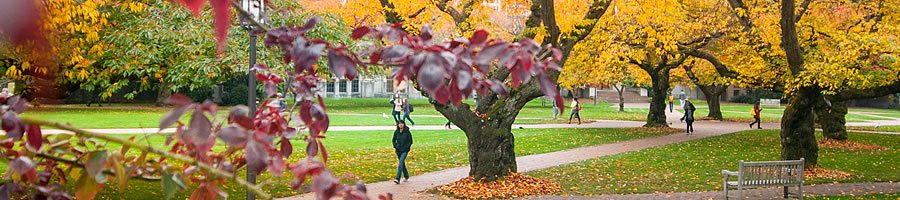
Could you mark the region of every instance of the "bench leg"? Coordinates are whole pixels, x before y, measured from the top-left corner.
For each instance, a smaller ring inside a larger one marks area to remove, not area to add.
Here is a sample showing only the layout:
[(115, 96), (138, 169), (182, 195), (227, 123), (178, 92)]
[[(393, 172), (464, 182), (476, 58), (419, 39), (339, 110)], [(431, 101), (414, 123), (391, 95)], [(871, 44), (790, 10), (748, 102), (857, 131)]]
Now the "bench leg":
[(741, 188), (740, 184), (738, 184), (737, 197), (739, 199), (743, 199), (742, 192), (742, 186)]
[(728, 194), (728, 190), (727, 183), (723, 184), (724, 186), (724, 195), (726, 200), (728, 200), (729, 196)]
[(798, 199), (802, 200), (803, 199), (803, 195), (802, 184), (801, 182), (801, 185), (798, 186), (798, 191), (797, 193)]
[(783, 194), (785, 199), (789, 198), (788, 186), (784, 186), (783, 188), (784, 192), (784, 194)]

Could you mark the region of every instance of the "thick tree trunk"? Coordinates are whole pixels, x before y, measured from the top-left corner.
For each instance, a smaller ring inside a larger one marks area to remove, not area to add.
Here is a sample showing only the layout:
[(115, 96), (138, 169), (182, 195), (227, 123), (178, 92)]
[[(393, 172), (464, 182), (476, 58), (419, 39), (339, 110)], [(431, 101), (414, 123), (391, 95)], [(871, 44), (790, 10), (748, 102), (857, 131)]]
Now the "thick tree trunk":
[(668, 127), (665, 114), (666, 110), (666, 95), (669, 90), (669, 70), (659, 70), (657, 74), (651, 73), (652, 85), (652, 91), (651, 91), (653, 95), (651, 99), (650, 110), (648, 114), (646, 123), (643, 127)]
[(781, 156), (783, 160), (797, 160), (804, 157), (807, 168), (812, 167), (817, 165), (817, 153), (818, 149), (815, 136), (813, 109), (822, 98), (818, 89), (811, 87), (802, 87), (790, 101), (785, 109), (782, 119), (782, 125), (780, 134), (782, 147)]
[(624, 90), (624, 86), (614, 86), (617, 91), (619, 100), (619, 112), (624, 112), (624, 99), (623, 94)]
[(819, 103), (815, 110), (816, 122), (823, 128), (823, 135), (825, 138), (839, 140), (844, 140), (848, 139), (846, 131), (846, 120), (845, 116), (848, 112), (846, 101), (833, 101), (830, 108), (823, 99)]
[(719, 98), (728, 86), (699, 86), (708, 104), (708, 108), (709, 114), (708, 112), (707, 118), (718, 120), (723, 120), (720, 103), (720, 99)]
[(172, 94), (172, 92), (169, 88), (168, 85), (169, 85), (166, 81), (161, 81), (158, 87), (157, 99), (156, 106), (160, 106), (165, 105), (165, 100), (169, 98)]
[(474, 177), (476, 180), (489, 181), (494, 181), (507, 175), (511, 172), (515, 172), (517, 167), (515, 159), (516, 157), (514, 150), (514, 137), (510, 130), (510, 126), (496, 126), (497, 121), (487, 121), (489, 122), (472, 124), (460, 127), (467, 133), (468, 141), (468, 150), (470, 165), (469, 175)]

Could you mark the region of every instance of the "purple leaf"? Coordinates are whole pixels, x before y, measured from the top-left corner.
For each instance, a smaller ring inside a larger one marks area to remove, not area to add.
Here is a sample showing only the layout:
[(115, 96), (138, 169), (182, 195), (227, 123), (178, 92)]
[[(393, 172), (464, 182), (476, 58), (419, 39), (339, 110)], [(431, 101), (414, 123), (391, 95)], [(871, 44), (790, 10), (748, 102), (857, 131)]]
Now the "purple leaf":
[(224, 52), (224, 48), (226, 43), (226, 39), (228, 31), (231, 26), (230, 22), (232, 17), (230, 8), (231, 0), (210, 0), (213, 9), (216, 37), (217, 51), (220, 53)]
[(88, 155), (88, 160), (84, 163), (85, 169), (90, 177), (94, 178), (99, 183), (105, 182), (105, 178), (99, 176), (106, 167), (107, 163), (107, 152), (108, 151), (104, 150), (99, 151), (91, 152), (89, 156)]
[(209, 139), (211, 132), (211, 123), (209, 119), (205, 116), (200, 108), (196, 108), (193, 112), (189, 128), (188, 135), (196, 145), (203, 145), (207, 143)]
[(182, 117), (186, 111), (186, 110), (190, 108), (191, 104), (186, 104), (175, 108), (162, 117), (160, 121), (159, 130), (161, 131), (166, 128), (170, 127), (172, 125)]
[(524, 38), (518, 42), (524, 50), (526, 50), (529, 54), (534, 55), (538, 53), (538, 52), (541, 48), (539, 44), (533, 40), (529, 38), (525, 37), (527, 38)]
[(296, 138), (298, 130), (296, 128), (292, 127), (287, 127), (283, 133), (282, 131), (282, 136), (287, 139), (291, 139)]
[(323, 159), (323, 161), (327, 163), (329, 156), (329, 155), (324, 145), (324, 143), (319, 142), (318, 144), (319, 148), (321, 151)]
[(430, 93), (435, 93), (445, 82), (445, 77), (447, 73), (445, 70), (449, 64), (446, 59), (443, 58), (435, 53), (429, 53), (425, 60), (425, 64), (423, 64), (421, 68), (418, 72), (416, 77), (420, 86), (426, 91)]
[(10, 169), (17, 174), (22, 175), (32, 180), (36, 179), (36, 164), (30, 159), (27, 157), (21, 156), (9, 162), (9, 169)]
[(248, 133), (243, 128), (233, 125), (229, 125), (229, 126), (222, 128), (218, 136), (229, 146), (241, 148), (247, 144)]
[(426, 24), (421, 28), (419, 36), (421, 40), (426, 44), (424, 45), (431, 45), (433, 36), (432, 30), (430, 26)]
[(308, 139), (307, 140), (308, 144), (306, 148), (307, 157), (314, 157), (318, 155), (318, 147), (316, 138), (310, 138)]
[(258, 174), (264, 170), (265, 170), (269, 162), (269, 156), (268, 152), (266, 148), (263, 144), (259, 142), (254, 139), (250, 139), (247, 143), (246, 149), (246, 153), (244, 155), (247, 162), (248, 169), (255, 174)]
[(450, 98), (450, 91), (447, 89), (448, 87), (441, 85), (436, 91), (432, 93), (435, 99), (439, 104), (446, 105), (448, 101)]
[(27, 145), (32, 149), (35, 151), (39, 151), (43, 143), (43, 140), (40, 126), (38, 125), (28, 125), (27, 136)]
[(490, 66), (491, 62), (499, 55), (504, 52), (508, 50), (509, 44), (505, 42), (497, 42), (488, 45), (483, 49), (479, 52), (477, 54), (474, 61), (476, 66)]
[(25, 128), (24, 122), (16, 116), (15, 112), (4, 112), (2, 116), (2, 122), (0, 125), (2, 125), (2, 129), (5, 131), (7, 136), (15, 140), (19, 140), (22, 136)]
[(504, 84), (503, 83), (503, 82), (496, 80), (489, 80), (485, 82), (493, 92), (501, 96), (506, 96), (508, 93)]
[(389, 63), (393, 63), (402, 61), (405, 57), (413, 51), (413, 50), (408, 47), (404, 45), (397, 45), (393, 46), (387, 47), (383, 50), (381, 57), (381, 58), (386, 64)]
[(330, 199), (335, 196), (335, 194), (340, 186), (340, 181), (329, 171), (324, 171), (318, 175), (313, 177), (312, 182), (310, 187), (312, 192), (316, 194), (317, 199)]
[(284, 138), (286, 139), (282, 139), (280, 146), (281, 147), (280, 151), (281, 151), (283, 157), (287, 157), (289, 158), (292, 153), (293, 149), (291, 142), (288, 139)]
[(329, 51), (328, 56), (328, 64), (334, 74), (338, 77), (345, 77), (350, 80), (354, 80), (357, 75), (357, 63), (353, 61), (350, 57), (340, 51)]
[(299, 38), (294, 42), (293, 50), (291, 51), (295, 66), (295, 72), (300, 73), (304, 71), (307, 71), (311, 73), (314, 73), (313, 65), (319, 60), (324, 50), (327, 45), (322, 43), (308, 43), (305, 39)]
[(24, 113), (29, 105), (29, 103), (24, 99), (19, 97), (19, 96), (15, 96), (8, 99), (7, 100), (7, 104), (10, 105), (10, 109), (11, 109), (18, 114)]
[(182, 94), (175, 94), (165, 100), (165, 101), (166, 104), (170, 104), (178, 106), (188, 105), (193, 103), (193, 100), (190, 98)]
[(268, 166), (274, 176), (279, 177), (283, 174), (285, 167), (285, 162), (283, 157), (279, 155), (277, 155), (271, 160), (271, 164)]
[(10, 198), (9, 190), (8, 185), (9, 184), (2, 184), (4, 185), (0, 185), (0, 200), (9, 200)]
[(314, 16), (308, 20), (307, 21), (299, 30), (301, 32), (307, 32), (315, 27), (316, 24), (321, 21), (321, 18), (317, 16)]

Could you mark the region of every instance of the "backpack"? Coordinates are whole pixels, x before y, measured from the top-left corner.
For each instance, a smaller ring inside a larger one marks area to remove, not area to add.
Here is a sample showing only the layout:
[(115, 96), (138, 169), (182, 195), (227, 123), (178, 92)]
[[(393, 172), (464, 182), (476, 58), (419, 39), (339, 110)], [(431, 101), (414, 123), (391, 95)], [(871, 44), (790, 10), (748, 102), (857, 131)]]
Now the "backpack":
[(414, 107), (410, 104), (409, 105), (409, 111), (410, 113), (414, 111)]

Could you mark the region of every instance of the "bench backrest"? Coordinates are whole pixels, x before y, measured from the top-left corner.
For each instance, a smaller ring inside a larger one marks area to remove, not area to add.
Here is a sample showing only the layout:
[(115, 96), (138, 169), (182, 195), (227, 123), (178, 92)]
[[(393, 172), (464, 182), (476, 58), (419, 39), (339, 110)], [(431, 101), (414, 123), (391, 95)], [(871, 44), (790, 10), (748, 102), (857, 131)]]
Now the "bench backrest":
[(779, 106), (780, 108), (780, 99), (760, 99), (760, 104), (766, 106), (764, 105), (773, 106)]
[(803, 179), (804, 161), (801, 157), (801, 160), (777, 161), (755, 162), (748, 162), (740, 161), (739, 168), (739, 173), (741, 174), (738, 181), (742, 183), (741, 185), (752, 185), (756, 186), (775, 185), (797, 185), (802, 184)]

